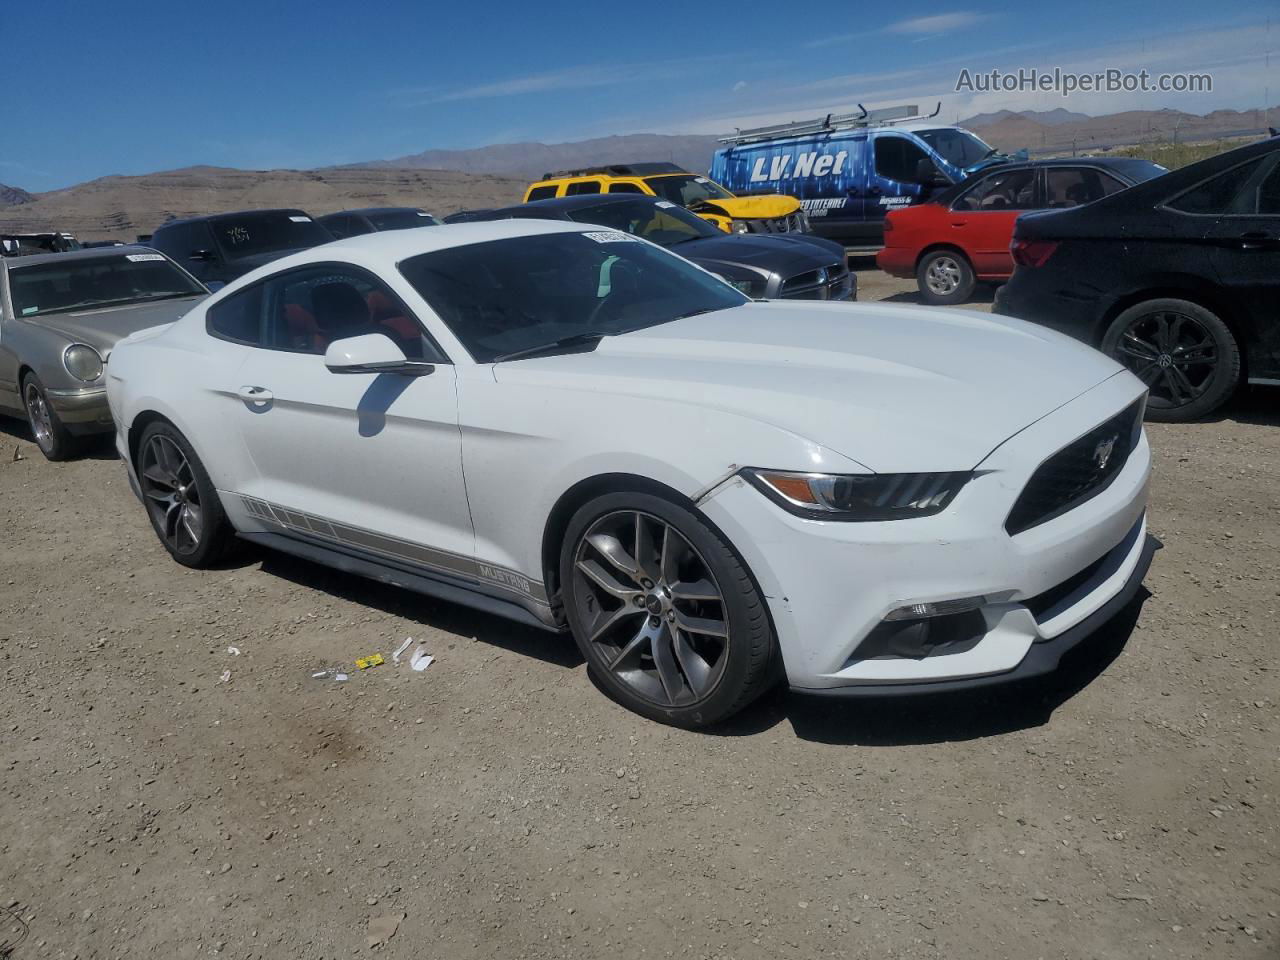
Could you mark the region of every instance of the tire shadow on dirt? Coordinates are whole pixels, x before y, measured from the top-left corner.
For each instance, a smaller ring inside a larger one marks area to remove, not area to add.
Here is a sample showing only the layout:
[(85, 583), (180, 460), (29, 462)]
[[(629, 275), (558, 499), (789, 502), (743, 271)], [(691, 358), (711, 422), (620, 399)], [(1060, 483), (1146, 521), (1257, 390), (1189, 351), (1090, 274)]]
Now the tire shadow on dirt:
[(789, 722), (799, 739), (834, 745), (863, 746), (902, 746), (964, 741), (990, 737), (1044, 725), (1057, 708), (1088, 686), (1120, 656), (1131, 636), (1150, 593), (1144, 586), (1118, 614), (1063, 659), (1057, 671), (1048, 676), (981, 691), (843, 701), (802, 695), (779, 688), (732, 720), (703, 732), (719, 736), (748, 736), (761, 733), (782, 722)]
[(394, 586), (339, 571), (289, 555), (253, 546), (246, 545), (239, 558), (242, 566), (260, 560), (262, 573), (272, 576), (441, 631), (478, 640), (523, 656), (533, 657), (567, 669), (577, 668), (585, 662), (569, 634), (557, 634)]
[[(114, 444), (114, 435), (106, 433), (77, 438), (79, 446), (72, 459), (115, 460), (119, 459)], [(25, 420), (0, 414), (0, 439), (6, 438), (35, 445), (35, 440), (28, 424)], [(29, 453), (24, 452), (24, 456), (41, 456), (38, 448)]]

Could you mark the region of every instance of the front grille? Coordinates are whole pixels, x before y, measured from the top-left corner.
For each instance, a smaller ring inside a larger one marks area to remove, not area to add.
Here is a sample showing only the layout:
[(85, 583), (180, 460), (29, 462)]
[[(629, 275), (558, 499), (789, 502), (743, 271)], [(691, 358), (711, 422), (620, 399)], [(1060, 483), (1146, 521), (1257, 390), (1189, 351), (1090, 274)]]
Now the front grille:
[(794, 275), (783, 282), (780, 294), (782, 298), (822, 300), (831, 299), (845, 299), (849, 294), (852, 280), (847, 266), (840, 264), (833, 264), (827, 267)]
[(775, 218), (750, 220), (748, 224), (750, 232), (771, 234), (778, 233), (804, 232), (803, 219), (799, 211), (789, 216)]
[(1005, 523), (1005, 529), (1011, 535), (1016, 535), (1059, 516), (1103, 492), (1122, 470), (1139, 437), (1142, 405), (1139, 401), (1063, 448), (1039, 466), (1018, 497)]

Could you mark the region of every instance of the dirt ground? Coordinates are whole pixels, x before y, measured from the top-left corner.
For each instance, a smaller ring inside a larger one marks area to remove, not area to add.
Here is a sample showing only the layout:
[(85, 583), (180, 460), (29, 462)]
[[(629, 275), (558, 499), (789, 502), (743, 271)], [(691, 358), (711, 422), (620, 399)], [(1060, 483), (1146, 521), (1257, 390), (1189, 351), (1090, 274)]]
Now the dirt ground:
[[(191, 572), (172, 563), (155, 539), (110, 450), (68, 465), (45, 463), (19, 423), (0, 424), (0, 897), (30, 928), (14, 958), (333, 958), (377, 952), (396, 958), (1102, 958), (1280, 958), (1279, 677), (1276, 657), (1280, 543), (1280, 395), (1255, 391), (1217, 422), (1148, 428), (1157, 459), (1149, 526), (1164, 543), (1138, 600), (1050, 681), (985, 695), (836, 706), (777, 692), (728, 727), (691, 734), (629, 715), (595, 689), (570, 641), (279, 556), (251, 553), (221, 571)], [(421, 674), (390, 664), (391, 651), (408, 636), (425, 639), (437, 661)], [(908, 285), (862, 271), (863, 299), (913, 299)], [(385, 918), (402, 920), (383, 947), (368, 942)], [(345, 663), (348, 682), (312, 679), (315, 670)], [(389, 662), (361, 673), (352, 659), (376, 651)]]

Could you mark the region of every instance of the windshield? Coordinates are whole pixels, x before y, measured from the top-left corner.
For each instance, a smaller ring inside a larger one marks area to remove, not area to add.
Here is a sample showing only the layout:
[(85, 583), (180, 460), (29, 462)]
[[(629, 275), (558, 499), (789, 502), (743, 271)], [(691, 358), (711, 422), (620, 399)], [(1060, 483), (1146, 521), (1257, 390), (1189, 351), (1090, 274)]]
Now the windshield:
[(577, 222), (601, 225), (642, 237), (663, 246), (672, 246), (688, 240), (721, 236), (722, 232), (702, 218), (667, 200), (638, 199), (628, 201), (603, 203), (570, 211), (570, 218)]
[(13, 256), (28, 254), (51, 253), (73, 251), (81, 249), (81, 244), (72, 236), (61, 234), (34, 234), (22, 235), (13, 234), (0, 236), (0, 253)]
[(73, 310), (84, 310), (164, 299), (205, 295), (208, 291), (159, 253), (140, 252), (97, 258), (76, 258), (60, 262), (47, 262), (30, 266), (11, 267), (9, 272), (11, 296), (16, 317), (29, 317)]
[(487, 363), (500, 356), (576, 336), (617, 334), (658, 325), (690, 314), (737, 307), (750, 301), (736, 290), (688, 262), (622, 232), (600, 231), (542, 234), (476, 243), (419, 255), (400, 263), (401, 272), (478, 362)]
[(210, 219), (209, 224), (218, 245), (229, 260), (286, 250), (307, 248), (330, 242), (333, 238), (323, 227), (304, 214), (297, 212), (274, 212), (270, 213), (237, 215)]
[(968, 131), (957, 128), (940, 128), (930, 130), (916, 131), (916, 135), (928, 145), (945, 160), (956, 167), (966, 168), (978, 163), (986, 157), (994, 153), (993, 148)]
[(702, 201), (721, 199), (730, 199), (733, 195), (709, 179), (688, 174), (658, 176), (645, 178), (645, 182), (659, 198), (687, 207)]
[(406, 209), (402, 210), (366, 214), (369, 220), (377, 231), (383, 231), (415, 228), (429, 226), (441, 225), (441, 221), (430, 214), (422, 211)]

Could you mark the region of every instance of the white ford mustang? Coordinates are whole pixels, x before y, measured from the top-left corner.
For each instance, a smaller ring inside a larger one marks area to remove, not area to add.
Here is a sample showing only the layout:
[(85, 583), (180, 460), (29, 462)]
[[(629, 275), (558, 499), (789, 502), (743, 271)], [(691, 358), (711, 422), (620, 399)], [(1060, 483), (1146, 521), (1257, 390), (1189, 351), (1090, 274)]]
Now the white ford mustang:
[(171, 326), (135, 334), (112, 352), (107, 382), (120, 453), (162, 543), (180, 564), (211, 564), (237, 536), (345, 570), (555, 630), (570, 630), (592, 670), (617, 700), (645, 716), (689, 727), (734, 714), (783, 675), (794, 689), (849, 696), (929, 691), (1001, 682), (1045, 672), (1132, 596), (1151, 561), (1144, 517), (1150, 459), (1142, 425), (1144, 386), (1103, 354), (1039, 327), (974, 313), (871, 305), (750, 301), (726, 283), (661, 248), (623, 233), (527, 220), (383, 233), (330, 243), (275, 262), (232, 283)]

